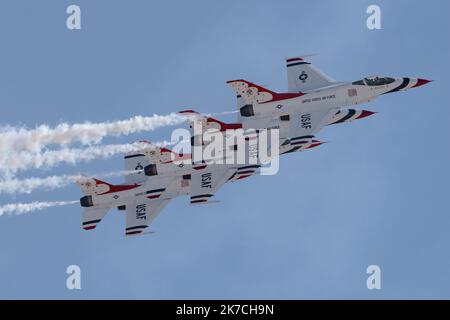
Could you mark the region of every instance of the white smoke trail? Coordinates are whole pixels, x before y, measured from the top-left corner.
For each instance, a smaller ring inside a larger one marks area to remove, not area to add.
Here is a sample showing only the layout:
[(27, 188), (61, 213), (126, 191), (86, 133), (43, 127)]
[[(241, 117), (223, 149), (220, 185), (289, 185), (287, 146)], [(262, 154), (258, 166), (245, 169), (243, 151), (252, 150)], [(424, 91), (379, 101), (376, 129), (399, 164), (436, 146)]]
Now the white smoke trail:
[[(86, 177), (85, 175), (61, 175), (57, 176), (50, 176), (42, 178), (37, 177), (33, 177), (22, 179), (13, 178), (0, 181), (0, 194), (29, 194), (37, 189), (47, 191), (63, 188), (77, 181)], [(125, 171), (121, 171), (88, 175), (98, 178), (115, 177), (122, 176), (136, 172), (139, 170), (131, 170)]]
[(45, 151), (41, 153), (25, 152), (21, 152), (14, 154), (9, 154), (0, 159), (0, 170), (9, 175), (18, 171), (36, 168), (47, 168), (55, 166), (60, 163), (72, 164), (72, 165), (82, 161), (88, 161), (99, 158), (108, 158), (117, 154), (140, 151), (140, 150), (154, 146), (166, 146), (179, 142), (169, 142), (165, 141), (150, 144), (143, 142), (139, 142), (128, 144), (113, 144), (101, 146), (93, 146), (85, 148), (65, 148), (58, 150)]
[(37, 189), (48, 190), (52, 190), (61, 187), (61, 188), (67, 186), (70, 182), (73, 176), (48, 176), (50, 177), (41, 178), (33, 177), (25, 179), (12, 179), (4, 180), (0, 182), (0, 193), (11, 194), (23, 193), (28, 194)]
[(44, 202), (40, 202), (34, 201), (36, 202), (24, 203), (13, 203), (0, 206), (0, 216), (7, 214), (14, 214), (18, 215), (34, 211), (43, 210), (47, 208), (58, 206), (63, 206), (75, 204), (80, 201), (62, 201)]
[(228, 115), (235, 114), (239, 112), (239, 110), (235, 110), (231, 111), (226, 111), (214, 113), (208, 114), (205, 115), (211, 116), (224, 115)]
[(41, 125), (33, 129), (20, 128), (8, 126), (0, 128), (0, 156), (12, 152), (40, 152), (46, 145), (66, 145), (73, 142), (79, 142), (84, 145), (98, 143), (105, 137), (111, 135), (115, 136), (122, 135), (126, 135), (143, 131), (152, 131), (165, 126), (175, 125), (183, 122), (187, 119), (175, 113), (171, 113), (167, 115), (155, 115), (148, 117), (136, 116), (129, 119), (111, 122), (95, 123), (86, 122), (86, 123), (71, 124), (63, 123), (52, 128), (47, 125)]

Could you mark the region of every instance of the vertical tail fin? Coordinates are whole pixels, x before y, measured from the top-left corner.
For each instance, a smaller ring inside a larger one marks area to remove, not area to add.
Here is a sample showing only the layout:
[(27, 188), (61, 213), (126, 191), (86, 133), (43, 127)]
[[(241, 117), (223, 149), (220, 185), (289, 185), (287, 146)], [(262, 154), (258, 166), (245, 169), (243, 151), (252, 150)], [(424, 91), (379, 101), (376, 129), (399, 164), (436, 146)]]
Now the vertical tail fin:
[(171, 150), (165, 147), (159, 147), (155, 147), (144, 151), (144, 152), (149, 161), (149, 164), (162, 164), (177, 161), (181, 161), (190, 159), (190, 153), (178, 153)]
[[(226, 123), (209, 116), (199, 114), (199, 113), (193, 110), (187, 110), (183, 111), (180, 111), (179, 114), (186, 115), (190, 126), (191, 132), (191, 147), (198, 146), (204, 146), (204, 140), (205, 134), (216, 133), (217, 131), (225, 133), (228, 130), (233, 130), (242, 129), (243, 127), (242, 123)], [(196, 158), (194, 155), (193, 160)], [(194, 153), (196, 151), (191, 151)]]
[(238, 95), (242, 97), (246, 104), (259, 104), (269, 102), (282, 100), (295, 98), (304, 95), (300, 92), (294, 93), (278, 93), (265, 88), (243, 79), (239, 79), (237, 80), (231, 80), (227, 82), (235, 92), (237, 96)]
[(88, 195), (95, 195), (95, 187), (96, 183), (94, 179), (85, 177), (80, 177), (75, 181), (83, 193), (83, 194)]
[(225, 123), (212, 117), (209, 117), (205, 115), (201, 115), (201, 114), (193, 110), (185, 110), (183, 111), (177, 112), (181, 115), (185, 115), (192, 129), (194, 122), (198, 121), (201, 126), (202, 132), (211, 129), (215, 129), (221, 131), (223, 131), (243, 128), (241, 123)]
[(80, 188), (85, 195), (98, 195), (110, 191), (114, 186), (106, 182), (93, 178), (86, 178), (82, 177), (84, 178), (79, 178), (76, 182), (76, 183)]
[(106, 214), (109, 209), (108, 207), (98, 206), (93, 206), (92, 196), (101, 193), (107, 189), (108, 191), (111, 185), (107, 183), (93, 178), (86, 178), (82, 177), (84, 178), (79, 178), (76, 182), (77, 184), (85, 195), (84, 197), (80, 198), (80, 203), (83, 208), (82, 223), (82, 228), (86, 230), (90, 230), (95, 229), (97, 225), (103, 218)]

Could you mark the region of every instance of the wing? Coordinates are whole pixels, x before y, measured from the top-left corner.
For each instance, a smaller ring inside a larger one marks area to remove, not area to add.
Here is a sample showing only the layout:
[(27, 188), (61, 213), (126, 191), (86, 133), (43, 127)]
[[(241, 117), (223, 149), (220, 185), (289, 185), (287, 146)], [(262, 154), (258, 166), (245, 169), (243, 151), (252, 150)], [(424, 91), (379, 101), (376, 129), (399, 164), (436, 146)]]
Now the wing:
[(286, 59), (287, 74), (288, 80), (288, 88), (289, 92), (294, 93), (303, 92), (329, 86), (337, 82), (330, 77), (323, 73), (305, 60), (306, 56), (302, 57), (298, 57), (290, 58)]
[(161, 199), (153, 200), (142, 196), (133, 200), (126, 204), (126, 227), (125, 231), (127, 236), (143, 234), (144, 231), (157, 216), (168, 203), (172, 199)]
[(311, 138), (326, 125), (328, 125), (336, 113), (336, 109), (321, 109), (315, 111), (299, 113), (289, 112), (280, 116), (273, 117), (254, 118), (249, 120), (244, 123), (244, 129), (278, 128), (279, 130), (280, 144), (284, 143), (287, 139), (293, 143), (306, 137)]
[(202, 204), (207, 203), (210, 199), (224, 183), (228, 181), (233, 175), (237, 169), (224, 166), (221, 167), (216, 169), (210, 170), (206, 169), (201, 172), (197, 173), (191, 175), (191, 179), (190, 204)]
[(299, 145), (305, 143), (306, 140), (311, 140), (317, 132), (321, 130), (324, 126), (328, 124), (330, 120), (337, 111), (334, 109), (322, 109), (309, 112), (291, 114), (289, 122), (290, 122), (289, 137), (290, 135), (290, 144), (294, 146), (295, 145)]
[(276, 128), (279, 129), (279, 134), (280, 138), (284, 138), (289, 137), (291, 133), (290, 130), (290, 124), (291, 114), (287, 113), (280, 116), (275, 116), (271, 115), (264, 117), (254, 117), (246, 119), (243, 125), (244, 130), (248, 130), (252, 129), (256, 130)]
[(126, 236), (142, 234), (145, 230), (161, 211), (170, 201), (173, 198), (180, 194), (180, 191), (184, 188), (181, 177), (173, 176), (158, 176), (148, 178), (145, 183), (145, 188), (143, 192), (130, 201), (125, 205), (126, 215)]
[(235, 91), (236, 95), (243, 99), (246, 104), (257, 104), (276, 101), (295, 98), (304, 94), (300, 93), (279, 93), (275, 92), (251, 82), (243, 79), (238, 79), (236, 80), (231, 80), (227, 81), (231, 88)]

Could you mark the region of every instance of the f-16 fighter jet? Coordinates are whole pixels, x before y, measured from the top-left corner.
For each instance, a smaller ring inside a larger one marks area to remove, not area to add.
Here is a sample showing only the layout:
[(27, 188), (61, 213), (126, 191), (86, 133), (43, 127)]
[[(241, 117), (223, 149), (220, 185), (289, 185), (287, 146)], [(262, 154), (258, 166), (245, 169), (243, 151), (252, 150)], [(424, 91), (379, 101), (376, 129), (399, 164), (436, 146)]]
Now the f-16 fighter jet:
[(173, 198), (182, 194), (188, 194), (189, 190), (189, 182), (182, 177), (172, 176), (167, 176), (156, 179), (147, 179), (143, 184), (129, 184), (113, 185), (95, 178), (81, 179), (77, 182), (85, 195), (80, 199), (80, 203), (83, 208), (82, 227), (86, 230), (93, 230), (111, 208), (115, 208), (126, 211), (126, 229), (125, 234), (128, 236), (133, 235), (142, 234), (151, 222), (168, 203)]
[[(200, 141), (204, 133), (217, 131), (223, 133), (225, 138), (229, 131), (230, 136), (234, 135), (236, 130), (242, 129), (247, 125), (243, 123), (228, 124), (213, 118), (204, 116), (193, 110), (185, 110), (178, 113), (187, 116), (191, 132), (191, 146), (198, 144), (203, 146), (203, 141)], [(302, 151), (313, 148), (324, 143), (314, 139), (309, 140), (308, 142), (292, 146), (288, 143), (286, 139), (280, 139), (279, 144), (279, 154), (282, 154), (297, 151)], [(352, 119), (359, 119), (373, 114), (373, 112), (362, 110), (357, 112), (351, 108), (352, 115), (353, 113)], [(346, 115), (342, 114), (332, 118), (328, 124), (340, 123), (341, 121)], [(193, 129), (195, 121), (200, 123), (200, 136), (196, 135)], [(247, 154), (249, 147), (247, 143), (244, 147)], [(245, 139), (249, 139), (253, 136), (251, 134), (244, 137)], [(249, 129), (265, 129), (260, 127), (255, 128), (246, 128)], [(260, 160), (256, 159), (256, 163)], [(249, 162), (249, 159), (245, 160)]]
[(281, 138), (289, 139), (293, 146), (298, 142), (303, 142), (311, 141), (316, 133), (326, 125), (333, 123), (350, 121), (368, 116), (371, 112), (345, 108), (350, 106), (369, 102), (384, 94), (407, 90), (427, 84), (429, 80), (418, 78), (394, 78), (383, 76), (374, 76), (351, 82), (336, 81), (316, 68), (307, 60), (307, 56), (286, 59), (288, 86), (288, 92), (284, 93), (275, 92), (245, 80), (232, 80), (227, 82), (237, 94), (237, 105), (239, 112), (239, 122), (242, 122), (244, 128), (279, 128)]

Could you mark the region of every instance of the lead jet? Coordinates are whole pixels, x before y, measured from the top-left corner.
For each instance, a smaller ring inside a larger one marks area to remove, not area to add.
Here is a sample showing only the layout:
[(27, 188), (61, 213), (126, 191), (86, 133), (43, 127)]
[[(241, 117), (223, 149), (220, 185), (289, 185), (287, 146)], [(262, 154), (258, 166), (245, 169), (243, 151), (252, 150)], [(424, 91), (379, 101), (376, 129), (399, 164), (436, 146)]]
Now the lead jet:
[(237, 105), (239, 112), (239, 121), (242, 122), (244, 128), (280, 128), (280, 138), (290, 142), (292, 147), (299, 143), (310, 142), (316, 133), (326, 125), (358, 119), (373, 114), (373, 112), (347, 108), (350, 106), (367, 103), (382, 95), (395, 92), (404, 91), (424, 85), (431, 81), (420, 78), (411, 78), (407, 77), (397, 78), (382, 76), (373, 76), (352, 82), (336, 81), (313, 66), (308, 60), (308, 56), (304, 56), (286, 59), (288, 87), (288, 92), (278, 93), (243, 79), (227, 81), (237, 95)]

